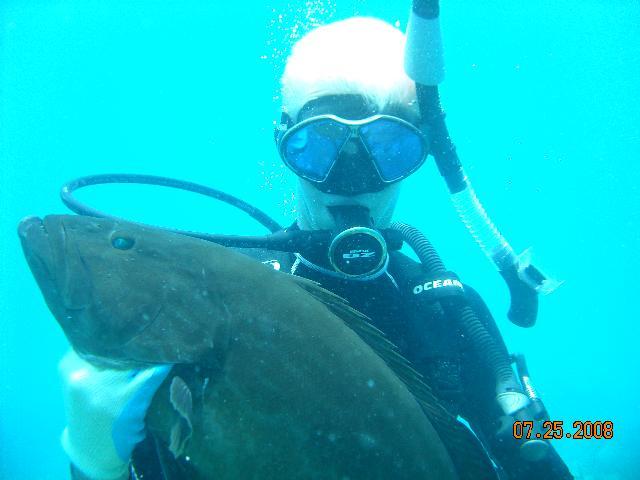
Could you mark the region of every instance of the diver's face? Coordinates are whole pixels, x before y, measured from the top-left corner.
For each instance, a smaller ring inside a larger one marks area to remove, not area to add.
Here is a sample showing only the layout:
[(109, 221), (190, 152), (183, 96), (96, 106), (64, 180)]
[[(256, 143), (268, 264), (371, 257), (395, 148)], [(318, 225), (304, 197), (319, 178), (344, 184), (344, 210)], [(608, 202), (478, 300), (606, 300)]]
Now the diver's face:
[[(369, 208), (374, 226), (378, 228), (388, 228), (397, 200), (401, 181), (388, 184), (376, 182), (379, 176), (360, 138), (351, 138), (342, 149), (337, 160), (333, 178), (328, 178), (330, 185), (334, 186), (335, 190), (321, 188), (314, 183), (299, 177), (298, 198), (298, 223), (302, 229), (316, 230), (321, 229), (332, 229), (336, 225), (328, 207), (344, 205), (360, 205)], [(296, 123), (320, 115), (334, 115), (347, 120), (361, 120), (380, 114), (395, 116), (416, 126), (420, 120), (416, 105), (390, 105), (380, 109), (360, 95), (336, 95), (319, 98), (306, 104), (295, 119)], [(361, 185), (375, 185), (375, 189), (361, 188)], [(351, 189), (358, 193), (352, 194), (343, 194)]]

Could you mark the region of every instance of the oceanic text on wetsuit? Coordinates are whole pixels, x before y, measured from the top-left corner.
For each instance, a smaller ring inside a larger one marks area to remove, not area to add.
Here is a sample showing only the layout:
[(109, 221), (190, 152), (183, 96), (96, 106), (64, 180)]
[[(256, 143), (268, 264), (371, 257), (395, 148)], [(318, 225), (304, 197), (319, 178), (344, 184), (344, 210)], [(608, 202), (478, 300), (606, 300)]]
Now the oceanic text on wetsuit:
[(438, 280), (428, 281), (424, 283), (416, 285), (413, 289), (413, 293), (416, 295), (421, 293), (425, 291), (446, 287), (455, 287), (463, 290), (463, 285), (459, 280), (455, 279), (436, 279)]

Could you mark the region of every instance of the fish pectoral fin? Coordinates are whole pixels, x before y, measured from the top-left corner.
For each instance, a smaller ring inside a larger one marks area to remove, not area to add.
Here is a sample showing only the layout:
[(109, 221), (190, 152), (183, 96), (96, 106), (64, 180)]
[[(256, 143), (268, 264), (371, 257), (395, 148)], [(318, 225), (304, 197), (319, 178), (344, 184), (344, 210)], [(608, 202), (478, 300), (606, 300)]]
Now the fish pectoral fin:
[(185, 422), (180, 418), (173, 426), (170, 433), (170, 440), (169, 449), (173, 456), (177, 459), (183, 455), (187, 444), (191, 436), (191, 434), (187, 428), (185, 428)]
[(192, 423), (193, 401), (191, 390), (181, 377), (175, 376), (172, 380), (170, 387), (170, 402), (174, 409), (178, 414), (176, 421), (171, 429), (169, 449), (176, 459), (183, 454), (193, 432)]

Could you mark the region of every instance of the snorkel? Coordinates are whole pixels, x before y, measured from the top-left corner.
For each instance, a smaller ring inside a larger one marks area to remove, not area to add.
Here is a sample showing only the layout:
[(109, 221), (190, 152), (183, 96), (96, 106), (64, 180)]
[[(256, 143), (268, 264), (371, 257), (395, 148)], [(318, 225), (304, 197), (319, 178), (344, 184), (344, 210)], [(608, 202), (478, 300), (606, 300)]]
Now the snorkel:
[(518, 255), (493, 223), (478, 198), (463, 168), (445, 123), (445, 114), (440, 102), (438, 86), (444, 79), (444, 60), (439, 19), (439, 0), (414, 0), (408, 24), (405, 52), (405, 71), (416, 83), (416, 90), (424, 128), (431, 141), (431, 151), (440, 173), (444, 178), (449, 190), (454, 207), (464, 225), (485, 254), (496, 266), (510, 290), (511, 302), (508, 318), (515, 324), (522, 327), (530, 327), (535, 324), (538, 306), (538, 293), (549, 294), (559, 286), (559, 282), (546, 276), (530, 262), (528, 251)]
[[(464, 225), (485, 254), (496, 266), (507, 284), (511, 295), (511, 305), (507, 316), (513, 323), (522, 327), (532, 327), (536, 322), (539, 292), (548, 294), (558, 287), (558, 282), (545, 276), (529, 262), (526, 253), (518, 256), (493, 223), (480, 202), (463, 168), (445, 124), (445, 114), (440, 102), (438, 86), (444, 79), (444, 60), (439, 19), (439, 0), (413, 0), (407, 31), (405, 54), (405, 71), (416, 83), (416, 91), (424, 128), (431, 141), (431, 151), (440, 173), (446, 181), (454, 207)], [(511, 357), (488, 333), (472, 312), (463, 306), (458, 317), (472, 344), (479, 351), (496, 378), (496, 400), (503, 413), (497, 435), (505, 441), (513, 441), (510, 428), (516, 420), (534, 420), (537, 429), (549, 416), (531, 386), (523, 356)], [(444, 267), (428, 242), (419, 237), (419, 233), (404, 225), (398, 225), (418, 253), (423, 265), (436, 271), (444, 272)], [(523, 460), (536, 461), (547, 455), (550, 445), (536, 437), (519, 442), (519, 448)], [(515, 374), (511, 366), (515, 361), (520, 379)]]

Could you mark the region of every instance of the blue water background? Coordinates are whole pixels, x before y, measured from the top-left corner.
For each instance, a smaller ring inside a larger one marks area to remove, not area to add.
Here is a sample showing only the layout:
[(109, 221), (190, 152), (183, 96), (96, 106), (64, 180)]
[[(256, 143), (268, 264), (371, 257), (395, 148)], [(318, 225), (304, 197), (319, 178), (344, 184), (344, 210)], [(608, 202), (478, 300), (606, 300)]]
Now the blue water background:
[[(451, 269), (479, 290), (493, 311), (511, 349), (525, 352), (536, 384), (553, 417), (569, 426), (576, 420), (613, 420), (616, 432), (613, 440), (561, 440), (555, 445), (579, 478), (640, 479), (638, 356), (638, 294), (640, 197), (637, 184), (640, 177), (640, 64), (638, 60), (640, 3), (636, 1), (572, 0), (531, 2), (442, 0), (442, 24), (445, 37), (447, 78), (441, 89), (451, 131), (464, 164), (485, 207), (517, 251), (531, 246), (540, 266), (565, 282), (558, 291), (542, 299), (538, 325), (528, 331), (512, 326), (506, 318), (509, 294), (497, 273), (474, 244), (453, 212), (443, 183), (431, 162), (407, 182), (396, 217), (420, 227), (429, 235)], [(272, 142), (272, 123), (278, 116), (277, 82), (292, 41), (313, 25), (358, 14), (377, 16), (405, 28), (409, 1), (262, 2), (2, 0), (0, 12), (0, 479), (65, 479), (67, 465), (58, 440), (65, 422), (56, 365), (68, 344), (47, 309), (22, 257), (14, 227), (22, 216), (66, 212), (57, 197), (60, 184), (76, 176), (108, 172), (150, 173), (191, 180), (224, 189), (260, 206), (284, 224), (293, 220), (294, 181), (279, 161)], [(137, 187), (100, 187), (79, 196), (97, 206), (128, 217), (175, 226), (216, 232), (261, 233), (262, 228), (218, 203), (160, 189)]]

